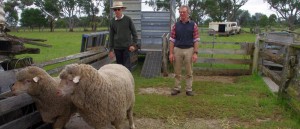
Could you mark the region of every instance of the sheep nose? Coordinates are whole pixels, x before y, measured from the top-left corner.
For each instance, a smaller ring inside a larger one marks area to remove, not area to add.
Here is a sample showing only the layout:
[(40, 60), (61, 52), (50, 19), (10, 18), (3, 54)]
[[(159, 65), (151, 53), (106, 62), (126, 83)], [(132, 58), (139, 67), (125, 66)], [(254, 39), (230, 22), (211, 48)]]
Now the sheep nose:
[(62, 94), (61, 90), (56, 90), (56, 95), (58, 96), (62, 96)]

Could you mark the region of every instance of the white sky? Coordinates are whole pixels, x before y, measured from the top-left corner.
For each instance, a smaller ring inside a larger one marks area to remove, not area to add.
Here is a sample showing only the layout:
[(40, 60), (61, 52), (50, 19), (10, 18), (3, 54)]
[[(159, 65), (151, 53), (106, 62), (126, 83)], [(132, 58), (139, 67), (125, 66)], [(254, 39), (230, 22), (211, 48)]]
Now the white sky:
[(263, 1), (265, 0), (248, 0), (248, 2), (239, 9), (248, 10), (251, 15), (255, 15), (255, 13), (261, 13), (266, 15), (269, 16), (272, 14), (276, 14), (276, 12), (271, 10), (269, 7), (271, 6), (266, 2)]
[[(261, 13), (266, 15), (269, 16), (272, 14), (276, 14), (274, 10), (273, 12), (270, 8), (269, 10), (269, 4), (263, 0), (249, 0), (239, 9), (247, 10), (248, 10), (248, 11), (251, 15), (255, 15), (255, 13)], [(152, 11), (154, 10), (150, 7), (145, 6), (147, 5), (142, 4), (142, 11)], [(141, 0), (144, 1), (146, 0)], [(181, 0), (183, 1), (185, 0)]]

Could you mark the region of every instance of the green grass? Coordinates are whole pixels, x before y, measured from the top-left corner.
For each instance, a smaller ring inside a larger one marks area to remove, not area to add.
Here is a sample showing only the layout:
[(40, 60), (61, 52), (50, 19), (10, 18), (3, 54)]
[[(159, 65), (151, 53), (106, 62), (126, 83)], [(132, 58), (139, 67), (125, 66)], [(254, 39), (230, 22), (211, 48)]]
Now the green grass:
[(53, 46), (49, 48), (45, 47), (41, 47), (33, 45), (30, 45), (26, 44), (26, 47), (31, 48), (40, 48), (40, 54), (26, 54), (17, 56), (18, 58), (23, 57), (29, 56), (33, 57), (35, 62), (40, 63), (38, 62), (43, 62), (48, 60), (73, 54), (80, 52), (82, 34), (84, 34), (84, 32), (25, 32), (27, 33), (19, 32), (15, 32), (13, 33), (9, 33), (12, 35), (29, 38), (44, 39), (48, 41), (44, 42), (45, 43)]
[[(172, 119), (183, 120), (197, 118), (202, 118), (208, 120), (214, 120), (229, 121), (229, 128), (246, 128), (261, 129), (286, 128), (295, 129), (300, 127), (299, 117), (293, 115), (289, 108), (285, 108), (284, 105), (285, 101), (280, 101), (274, 94), (270, 92), (260, 76), (254, 75), (238, 77), (234, 83), (226, 83), (207, 81), (194, 81), (193, 86), (196, 95), (192, 97), (188, 97), (182, 93), (178, 96), (161, 95), (153, 94), (139, 94), (139, 88), (164, 88), (171, 89), (174, 84), (174, 79), (166, 77), (159, 77), (148, 79), (140, 76), (143, 57), (141, 57), (137, 68), (132, 72), (135, 79), (136, 87), (135, 91), (136, 95), (136, 101), (134, 111), (135, 118), (147, 118), (162, 119), (166, 121)], [(87, 32), (62, 32), (20, 32), (18, 33), (14, 32), (9, 34), (25, 37), (32, 38), (48, 39), (46, 43), (53, 45), (53, 48), (47, 48), (41, 47), (41, 54), (31, 54), (21, 55), (17, 57), (32, 56), (35, 62), (41, 62), (55, 58), (77, 53), (80, 51), (82, 34)], [(216, 37), (216, 40), (225, 42), (254, 42), (256, 35), (244, 34), (227, 37)], [(219, 48), (231, 48), (229, 45), (220, 45)], [(203, 36), (203, 40), (210, 41), (208, 37)], [(233, 49), (240, 48), (237, 46), (232, 46)], [(26, 45), (26, 47), (37, 47), (30, 45)], [(240, 66), (230, 66), (233, 68), (237, 68)], [(224, 66), (220, 66), (219, 67), (224, 68)]]
[[(300, 126), (296, 118), (292, 118), (290, 111), (285, 110), (282, 105), (273, 94), (272, 94), (264, 83), (261, 77), (253, 75), (254, 76), (244, 76), (238, 77), (237, 81), (232, 84), (228, 84), (213, 82), (194, 81), (193, 88), (197, 95), (193, 97), (188, 97), (184, 95), (175, 96), (151, 95), (144, 95), (136, 94), (135, 116), (138, 117), (147, 117), (157, 119), (169, 119), (175, 117), (179, 120), (183, 120), (187, 118), (202, 118), (207, 119), (235, 121), (237, 123), (231, 127), (236, 128), (298, 128)], [(168, 78), (163, 78), (145, 79), (139, 76), (139, 72), (134, 72), (136, 84), (136, 93), (138, 93), (138, 88), (157, 87), (165, 87), (172, 88), (174, 79)], [(263, 122), (257, 122), (260, 120), (266, 120)]]

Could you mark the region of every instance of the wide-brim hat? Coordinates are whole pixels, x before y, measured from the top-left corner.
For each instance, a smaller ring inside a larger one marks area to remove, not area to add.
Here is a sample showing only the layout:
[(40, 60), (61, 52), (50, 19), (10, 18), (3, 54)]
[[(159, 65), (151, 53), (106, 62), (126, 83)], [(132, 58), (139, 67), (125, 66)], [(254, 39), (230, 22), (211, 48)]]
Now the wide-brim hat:
[(111, 9), (118, 8), (122, 8), (126, 9), (126, 6), (123, 6), (123, 2), (121, 1), (115, 1), (114, 0), (113, 5), (114, 6), (110, 7)]

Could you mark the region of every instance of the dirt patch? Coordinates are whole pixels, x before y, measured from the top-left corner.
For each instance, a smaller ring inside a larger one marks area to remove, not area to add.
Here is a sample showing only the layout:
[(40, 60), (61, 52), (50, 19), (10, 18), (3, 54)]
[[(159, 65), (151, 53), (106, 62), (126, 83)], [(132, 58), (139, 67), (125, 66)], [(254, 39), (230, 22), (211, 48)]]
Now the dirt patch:
[[(202, 81), (213, 82), (228, 83), (235, 83), (237, 79), (237, 76), (193, 76), (193, 81)], [(173, 78), (176, 76), (174, 75), (176, 74), (172, 73), (167, 77)]]
[(188, 119), (183, 121), (173, 120), (167, 119), (169, 120), (163, 120), (147, 118), (141, 118), (136, 120), (137, 129), (222, 129), (222, 126), (221, 121), (217, 120), (207, 120), (198, 118), (194, 119)]
[(139, 88), (139, 90), (138, 94), (151, 94), (166, 95), (170, 95), (171, 93), (171, 89), (170, 88), (162, 87), (164, 88), (157, 87), (159, 88), (153, 88), (149, 87), (151, 88)]
[[(222, 129), (226, 128), (226, 125), (224, 125), (224, 121), (220, 120), (209, 120), (197, 118), (194, 119), (178, 120), (170, 118), (166, 120), (147, 118), (135, 118), (134, 123), (135, 121), (136, 129)], [(66, 125), (66, 129), (95, 129), (91, 127), (78, 115), (74, 115), (71, 119)], [(122, 124), (123, 129), (129, 129), (129, 125), (127, 121)], [(113, 125), (109, 125), (102, 129), (114, 129)]]
[[(236, 82), (237, 78), (236, 76), (195, 76), (193, 77), (194, 81), (199, 81), (214, 82), (225, 83), (223, 84), (228, 83), (230, 83), (231, 84)], [(170, 95), (171, 93), (171, 88), (167, 87), (158, 87), (154, 88), (150, 87), (148, 88), (140, 88), (138, 94), (151, 94), (166, 95)], [(174, 78), (174, 74), (173, 74), (168, 77), (170, 77)], [(226, 96), (235, 96), (233, 95), (223, 95)]]
[(237, 78), (236, 76), (194, 76), (193, 79), (195, 81), (203, 81), (212, 82), (227, 83), (231, 83), (231, 84), (236, 82)]

